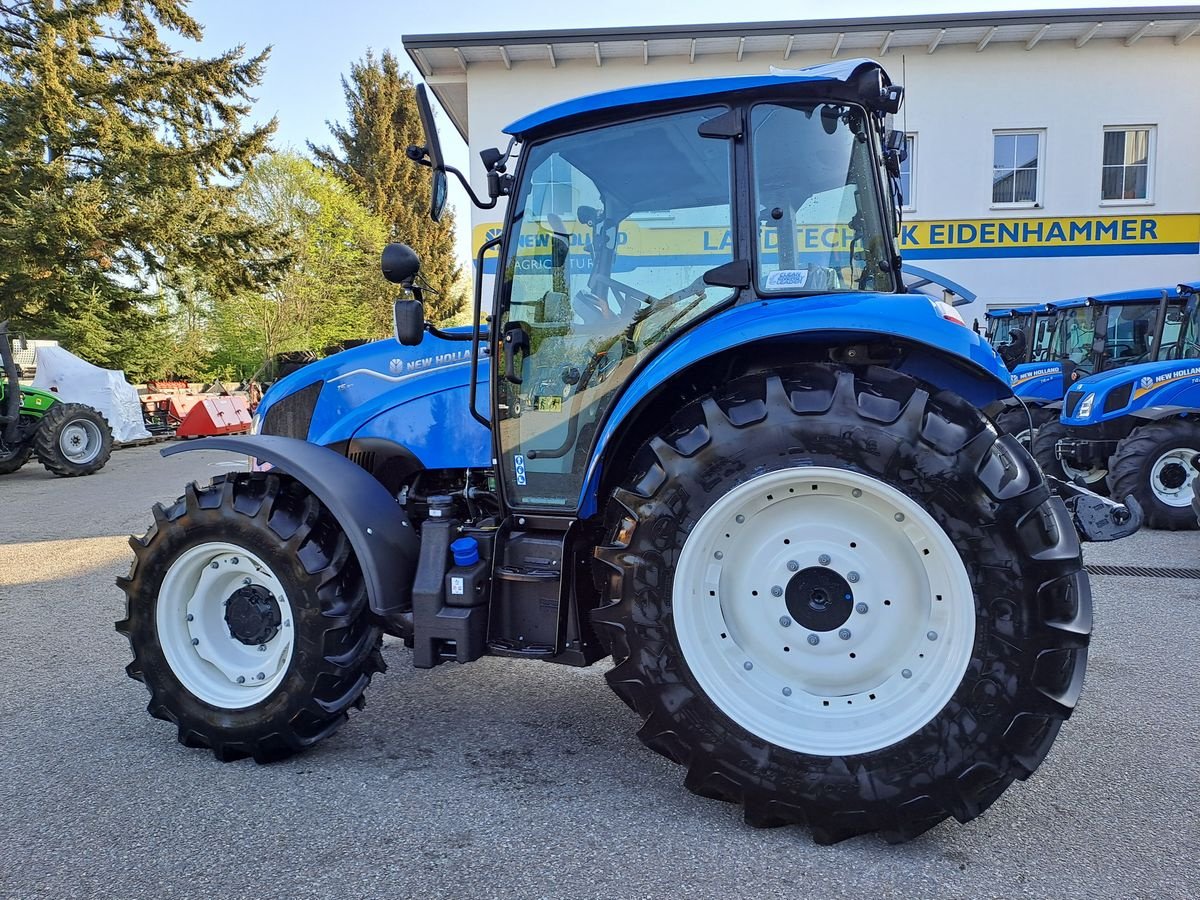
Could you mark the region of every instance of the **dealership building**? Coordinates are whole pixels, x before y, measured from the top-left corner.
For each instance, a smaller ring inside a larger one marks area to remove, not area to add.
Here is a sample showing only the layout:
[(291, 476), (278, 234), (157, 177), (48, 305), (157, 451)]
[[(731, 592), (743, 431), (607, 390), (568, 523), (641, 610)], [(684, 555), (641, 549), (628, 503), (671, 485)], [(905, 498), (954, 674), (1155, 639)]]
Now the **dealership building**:
[[(906, 262), (937, 273), (979, 295), (967, 319), (993, 307), (1200, 279), (1200, 6), (1152, 7), (559, 31), (410, 35), (402, 39), (412, 61), (471, 150), (471, 184), (483, 195), (486, 181), (478, 150), (508, 143), (502, 128), (530, 111), (580, 95), (641, 84), (743, 74), (753, 75), (859, 57), (876, 58), (906, 90), (905, 104), (893, 124), (908, 133), (901, 250)], [(477, 248), (501, 224), (502, 208), (471, 211), (472, 245)]]

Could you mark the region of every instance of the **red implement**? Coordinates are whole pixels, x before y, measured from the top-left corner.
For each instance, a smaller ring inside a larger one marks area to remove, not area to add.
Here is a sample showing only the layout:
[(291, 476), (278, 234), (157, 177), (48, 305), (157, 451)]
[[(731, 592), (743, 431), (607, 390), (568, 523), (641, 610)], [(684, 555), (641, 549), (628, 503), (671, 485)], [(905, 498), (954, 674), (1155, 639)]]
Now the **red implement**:
[(177, 437), (200, 437), (246, 433), (250, 430), (251, 418), (246, 398), (238, 396), (220, 396), (205, 398), (191, 407), (177, 430)]

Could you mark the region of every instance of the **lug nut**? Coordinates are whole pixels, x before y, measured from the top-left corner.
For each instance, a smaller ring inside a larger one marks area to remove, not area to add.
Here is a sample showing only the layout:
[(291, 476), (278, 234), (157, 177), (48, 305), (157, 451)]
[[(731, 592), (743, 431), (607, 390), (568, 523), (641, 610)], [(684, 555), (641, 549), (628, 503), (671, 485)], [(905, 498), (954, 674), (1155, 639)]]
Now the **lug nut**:
[(907, 669), (903, 669), (901, 673), (903, 678), (907, 679), (912, 677), (912, 673), (911, 670), (906, 668)]
[(265, 673), (259, 672), (256, 677), (260, 681), (265, 679)]
[(938, 636), (936, 631), (931, 630), (927, 634), (928, 640), (933, 641), (937, 640)]
[(736, 523), (741, 524), (745, 523), (745, 516), (739, 513), (735, 518)]
[(903, 522), (905, 519), (905, 515), (899, 512), (895, 514), (894, 518), (896, 522)]
[(779, 624), (783, 627), (789, 627), (791, 624), (791, 619), (787, 616), (781, 616), (779, 620)]
[(845, 628), (839, 629), (838, 636), (843, 640), (849, 640), (852, 635), (850, 630)]
[(822, 566), (827, 566), (831, 563), (831, 558), (828, 554), (823, 554), (819, 556), (818, 562)]
[(199, 643), (199, 639), (197, 638), (193, 638), (191, 642), (193, 646), (197, 646)]
[(782, 694), (785, 696), (791, 696), (792, 692), (791, 688), (786, 686), (782, 688)]
[(776, 597), (780, 597), (783, 593), (783, 587), (776, 585), (771, 588), (771, 592), (772, 596)]
[(194, 621), (194, 615), (189, 613), (186, 617), (186, 621), (190, 622)]
[(851, 583), (856, 583), (861, 579), (858, 573), (854, 571), (850, 571), (846, 576), (847, 580)]
[(748, 671), (753, 669), (753, 663), (750, 661), (744, 661), (744, 669)]
[(855, 498), (860, 498), (862, 495), (862, 490), (857, 488), (852, 490), (852, 496)]
[(257, 649), (261, 652), (265, 652), (267, 648), (266, 649), (266, 644), (260, 644)]
[(723, 555), (724, 555), (722, 551), (719, 550), (714, 553), (714, 558), (718, 560), (723, 559)]
[(235, 681), (239, 684), (244, 684), (246, 679), (245, 680), (245, 676), (241, 676), (239, 675)]
[(243, 579), (243, 585), (248, 586), (252, 584), (252, 579), (248, 576)]
[(799, 564), (796, 560), (791, 560), (787, 562), (787, 569), (792, 572), (797, 572), (799, 568)]
[(869, 609), (868, 604), (861, 602), (856, 605), (856, 611), (860, 614), (866, 614)]
[(239, 563), (239, 558), (235, 557), (231, 559), (231, 564), (236, 565), (240, 564)]
[(807, 642), (811, 645), (815, 646), (819, 644), (820, 640), (819, 636), (816, 634), (809, 634), (807, 638)]
[(214, 569), (214, 570), (219, 568), (219, 562), (215, 561), (210, 564), (210, 568)]

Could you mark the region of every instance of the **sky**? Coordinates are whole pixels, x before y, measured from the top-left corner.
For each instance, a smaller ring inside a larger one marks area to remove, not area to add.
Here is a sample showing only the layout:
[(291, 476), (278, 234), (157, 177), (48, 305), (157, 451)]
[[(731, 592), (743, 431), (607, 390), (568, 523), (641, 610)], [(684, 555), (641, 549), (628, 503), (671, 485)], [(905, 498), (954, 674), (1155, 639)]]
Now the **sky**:
[[(340, 79), (367, 50), (393, 49), (401, 64), (419, 78), (402, 46), (401, 35), (485, 31), (646, 26), (829, 18), (832, 3), (798, 0), (784, 5), (775, 0), (693, 0), (652, 4), (644, 0), (604, 0), (600, 2), (487, 2), (472, 0), (191, 0), (189, 10), (206, 31), (201, 44), (181, 40), (176, 42), (186, 52), (214, 55), (241, 44), (251, 53), (273, 47), (262, 85), (255, 91), (254, 120), (278, 119), (274, 146), (305, 152), (307, 140), (321, 145), (331, 143), (327, 121), (346, 121), (346, 108)], [(1052, 0), (1043, 3), (997, 0), (990, 2), (919, 0), (857, 0), (839, 5), (848, 17), (858, 17), (1051, 8), (1055, 9), (1151, 6), (1155, 3)], [(450, 201), (458, 209), (458, 255), (469, 256), (469, 200), (452, 179)], [(449, 163), (466, 171), (467, 149), (444, 114), (438, 127)]]

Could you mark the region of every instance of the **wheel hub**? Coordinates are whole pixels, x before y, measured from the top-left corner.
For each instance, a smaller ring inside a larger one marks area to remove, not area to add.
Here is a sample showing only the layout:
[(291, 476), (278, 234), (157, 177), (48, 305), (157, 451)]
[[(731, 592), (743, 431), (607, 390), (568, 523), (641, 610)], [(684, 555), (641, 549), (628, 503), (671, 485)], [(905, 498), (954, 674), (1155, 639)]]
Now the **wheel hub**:
[(809, 567), (798, 572), (790, 579), (785, 589), (786, 606), (793, 620), (802, 627), (814, 632), (829, 632), (839, 629), (850, 617), (854, 610), (853, 595), (849, 582), (834, 570), (823, 567)]
[(1159, 477), (1163, 486), (1171, 490), (1175, 490), (1182, 487), (1187, 480), (1188, 474), (1183, 465), (1178, 462), (1172, 462), (1163, 467)]
[(249, 585), (236, 590), (225, 602), (225, 620), (231, 636), (243, 644), (255, 646), (268, 643), (278, 633), (282, 620), (279, 604), (269, 590), (259, 585)]

